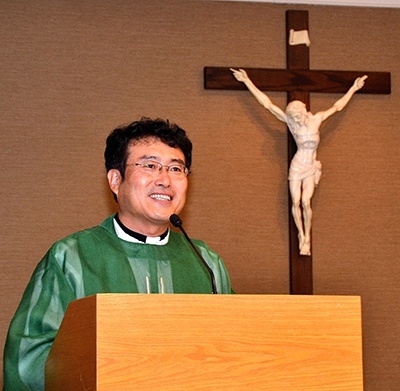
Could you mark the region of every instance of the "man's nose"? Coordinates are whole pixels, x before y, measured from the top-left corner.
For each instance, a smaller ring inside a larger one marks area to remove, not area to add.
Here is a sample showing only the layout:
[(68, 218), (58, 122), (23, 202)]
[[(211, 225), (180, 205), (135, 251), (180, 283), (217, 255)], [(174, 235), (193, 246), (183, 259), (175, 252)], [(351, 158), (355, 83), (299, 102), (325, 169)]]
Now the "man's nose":
[(168, 167), (164, 166), (159, 168), (156, 179), (156, 184), (158, 185), (162, 185), (169, 188), (171, 181), (170, 175)]

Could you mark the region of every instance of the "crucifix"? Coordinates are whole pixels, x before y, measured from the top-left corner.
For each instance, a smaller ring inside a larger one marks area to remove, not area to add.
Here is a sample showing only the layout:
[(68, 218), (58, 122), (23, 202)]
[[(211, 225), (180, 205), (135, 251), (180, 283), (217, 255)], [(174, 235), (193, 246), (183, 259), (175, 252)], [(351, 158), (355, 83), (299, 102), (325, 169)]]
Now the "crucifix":
[[(245, 68), (249, 75), (258, 89), (266, 91), (280, 91), (287, 92), (287, 102), (298, 101), (303, 102), (308, 110), (310, 106), (310, 92), (333, 93), (344, 93), (348, 91), (354, 80), (364, 75), (368, 76), (365, 86), (358, 92), (373, 94), (390, 94), (390, 72), (373, 72), (314, 70), (309, 70), (309, 39), (303, 39), (304, 44), (293, 44), (293, 37), (296, 33), (304, 37), (304, 32), (308, 36), (308, 11), (299, 11), (287, 10), (286, 15), (286, 45), (287, 69), (275, 69)], [(289, 212), (290, 280), (290, 294), (313, 294), (312, 255), (303, 255), (299, 253), (299, 246), (298, 231), (293, 218)], [(230, 67), (204, 67), (204, 89), (218, 89), (241, 90), (248, 88), (243, 84), (233, 77)], [(292, 135), (288, 131), (288, 157), (289, 165), (296, 152), (297, 147)], [(289, 210), (292, 211), (292, 202), (289, 197)]]

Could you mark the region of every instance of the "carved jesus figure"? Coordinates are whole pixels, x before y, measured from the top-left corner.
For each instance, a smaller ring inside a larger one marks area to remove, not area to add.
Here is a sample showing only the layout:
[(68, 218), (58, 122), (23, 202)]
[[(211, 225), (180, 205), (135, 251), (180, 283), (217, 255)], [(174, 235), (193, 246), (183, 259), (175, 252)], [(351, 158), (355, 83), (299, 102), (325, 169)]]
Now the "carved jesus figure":
[(348, 103), (356, 91), (362, 88), (367, 75), (357, 78), (345, 95), (333, 104), (328, 110), (319, 112), (315, 114), (308, 112), (304, 103), (300, 101), (293, 101), (288, 104), (285, 111), (273, 104), (269, 97), (255, 86), (243, 69), (231, 69), (235, 78), (239, 81), (244, 83), (260, 104), (270, 111), (280, 121), (286, 123), (297, 145), (297, 150), (291, 162), (289, 170), (289, 186), (292, 203), (292, 213), (298, 232), (300, 255), (311, 255), (310, 246), (312, 218), (311, 199), (321, 176), (321, 163), (317, 159), (317, 150), (320, 139), (319, 129), (323, 121), (337, 112), (342, 110)]

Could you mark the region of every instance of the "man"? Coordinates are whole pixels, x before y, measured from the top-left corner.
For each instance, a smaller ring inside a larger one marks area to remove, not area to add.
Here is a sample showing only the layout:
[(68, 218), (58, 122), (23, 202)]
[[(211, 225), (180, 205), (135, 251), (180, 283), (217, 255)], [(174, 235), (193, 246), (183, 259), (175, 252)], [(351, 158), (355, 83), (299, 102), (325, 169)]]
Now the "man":
[[(181, 212), (185, 204), (192, 156), (192, 145), (183, 129), (166, 121), (143, 118), (126, 126), (115, 129), (108, 137), (105, 153), (105, 161), (109, 186), (118, 204), (118, 214), (109, 217), (98, 226), (75, 233), (55, 243), (36, 268), (10, 326), (4, 354), (4, 377), (5, 391), (44, 390), (44, 372), (45, 362), (68, 305), (73, 300), (99, 293), (212, 293), (211, 277), (207, 269), (182, 235), (169, 229), (170, 216)], [(214, 274), (218, 293), (232, 293), (229, 277), (221, 258), (202, 241), (192, 240)]]
[[(357, 90), (361, 89), (367, 76), (357, 78), (346, 94), (327, 110), (313, 114), (307, 111), (306, 106), (303, 102), (295, 100), (288, 104), (285, 112), (275, 105), (266, 94), (260, 91), (249, 78), (245, 70), (241, 69), (237, 70), (231, 69), (235, 78), (239, 81), (244, 83), (257, 100), (279, 120), (286, 123), (297, 145), (297, 151), (291, 162), (289, 173), (289, 186), (292, 202), (292, 213), (298, 232), (300, 255), (311, 255), (310, 247), (312, 218), (311, 199), (321, 176), (322, 168), (320, 161), (316, 160), (318, 147), (320, 139), (319, 129), (323, 121), (344, 108)], [(303, 208), (303, 214), (300, 206), (300, 200)]]

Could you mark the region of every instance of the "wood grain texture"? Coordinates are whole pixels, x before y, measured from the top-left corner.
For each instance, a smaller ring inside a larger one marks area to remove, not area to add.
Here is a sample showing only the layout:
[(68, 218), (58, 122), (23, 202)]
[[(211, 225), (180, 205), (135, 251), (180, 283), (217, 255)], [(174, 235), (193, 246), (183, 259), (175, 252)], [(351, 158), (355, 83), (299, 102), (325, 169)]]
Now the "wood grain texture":
[[(298, 231), (293, 217), (292, 206), (292, 200), (289, 196), (288, 205), (288, 213), (290, 217), (288, 222), (289, 236), (289, 249), (290, 255), (289, 259), (290, 267), (290, 292), (293, 294), (313, 294), (313, 256), (312, 229), (310, 233), (311, 237), (311, 254), (307, 255), (300, 254), (299, 247)], [(310, 51), (308, 46), (304, 45), (289, 45), (290, 30), (298, 31), (305, 30), (309, 31), (309, 15), (308, 11), (302, 10), (287, 10), (285, 14), (286, 16), (285, 34), (286, 38), (286, 65), (289, 72), (300, 70), (308, 71), (310, 66)], [(286, 103), (296, 100), (303, 102), (310, 111), (310, 95), (309, 91), (305, 91), (298, 88), (287, 92)], [(292, 160), (297, 150), (297, 145), (288, 127), (287, 130), (287, 144), (288, 160), (287, 159), (288, 172)]]
[[(391, 76), (390, 72), (357, 71), (351, 70), (347, 71), (321, 70), (312, 69), (308, 70), (302, 69), (279, 69), (257, 68), (246, 67), (244, 68), (254, 83), (260, 90), (269, 91), (298, 91), (324, 93), (345, 93), (351, 86), (356, 78), (364, 75), (368, 75), (368, 80), (363, 88), (356, 93), (360, 94), (390, 94), (391, 90)], [(235, 80), (229, 67), (216, 67), (208, 66), (204, 68), (204, 85), (206, 89), (246, 90), (246, 86), (242, 83)]]
[[(135, 389), (158, 390), (247, 390), (302, 391), (354, 391), (363, 389), (360, 297), (330, 296), (249, 295), (127, 295), (103, 294), (80, 300), (71, 304), (49, 357), (50, 367), (59, 376), (58, 385), (47, 390), (80, 390), (79, 385), (84, 383), (87, 388), (101, 391)], [(87, 340), (96, 340), (97, 349), (87, 356)], [(97, 387), (93, 382), (92, 364), (97, 361)], [(70, 358), (85, 356), (87, 363)], [(80, 333), (83, 325), (84, 330), (92, 329), (92, 334)], [(86, 375), (86, 363), (90, 374)], [(84, 326), (88, 320), (90, 327)], [(92, 326), (95, 318), (96, 327)]]

